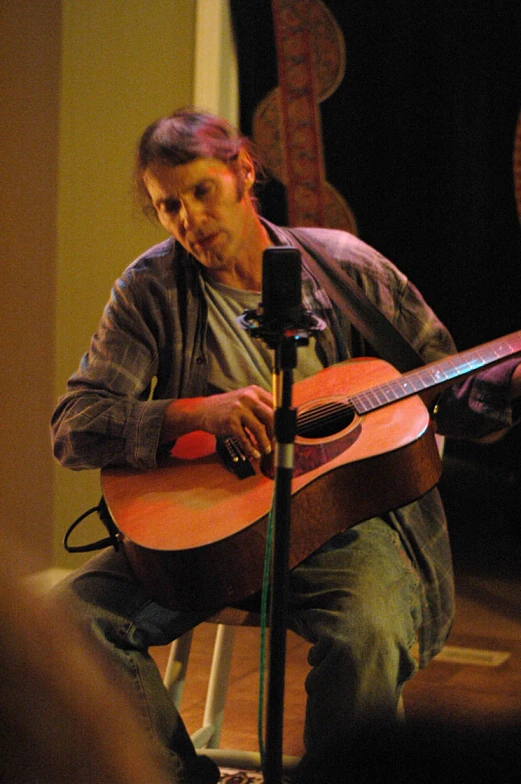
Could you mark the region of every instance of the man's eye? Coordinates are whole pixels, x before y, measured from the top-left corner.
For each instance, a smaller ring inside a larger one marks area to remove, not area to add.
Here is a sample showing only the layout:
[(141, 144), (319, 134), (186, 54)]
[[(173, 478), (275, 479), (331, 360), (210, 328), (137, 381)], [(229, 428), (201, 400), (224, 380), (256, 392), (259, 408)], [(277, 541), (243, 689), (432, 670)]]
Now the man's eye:
[(212, 187), (211, 183), (202, 183), (197, 186), (194, 192), (196, 198), (200, 199), (204, 199), (208, 195), (210, 194)]
[(180, 207), (180, 202), (172, 199), (173, 200), (166, 200), (163, 204), (164, 209), (167, 213), (172, 214), (178, 214)]

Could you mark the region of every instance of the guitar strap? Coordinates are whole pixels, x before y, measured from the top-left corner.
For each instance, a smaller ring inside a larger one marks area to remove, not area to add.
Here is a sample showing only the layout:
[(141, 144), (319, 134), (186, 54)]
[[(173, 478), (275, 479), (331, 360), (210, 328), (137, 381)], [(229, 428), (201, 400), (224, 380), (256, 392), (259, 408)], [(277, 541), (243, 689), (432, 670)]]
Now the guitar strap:
[[(70, 553), (82, 553), (91, 552), (102, 549), (112, 545), (117, 552), (119, 548), (118, 530), (111, 516), (106, 504), (105, 500), (102, 496), (97, 506), (89, 509), (78, 517), (69, 527), (64, 536), (63, 545), (66, 551)], [(100, 520), (107, 530), (108, 536), (87, 544), (71, 545), (70, 540), (71, 535), (82, 521), (96, 512)]]
[[(311, 262), (310, 268), (312, 273), (333, 301), (353, 325), (371, 344), (381, 357), (391, 362), (401, 373), (420, 367), (425, 363), (423, 359), (404, 336), (367, 296), (358, 284), (325, 252), (323, 248), (313, 241), (306, 232), (293, 228), (285, 228), (284, 231), (290, 234), (293, 240), (305, 250)], [(334, 281), (328, 275), (333, 275)]]

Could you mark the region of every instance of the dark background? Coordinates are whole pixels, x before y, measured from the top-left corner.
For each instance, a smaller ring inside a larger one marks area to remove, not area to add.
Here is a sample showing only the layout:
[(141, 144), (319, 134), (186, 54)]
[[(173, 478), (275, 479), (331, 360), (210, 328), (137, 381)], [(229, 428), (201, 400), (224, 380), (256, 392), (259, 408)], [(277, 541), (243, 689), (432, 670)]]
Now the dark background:
[[(367, 0), (325, 0), (343, 32), (346, 46), (346, 74), (338, 90), (320, 105), (327, 179), (342, 193), (356, 216), (359, 236), (397, 264), (419, 288), (452, 333), (460, 351), (521, 328), (521, 230), (515, 202), (512, 160), (516, 124), (521, 107), (521, 2), (470, 0), (434, 3), (421, 0), (374, 2)], [(444, 481), (447, 506), (490, 524), (517, 531), (519, 516), (520, 432), (516, 429), (505, 441), (493, 447), (449, 443)], [(239, 60), (241, 130), (250, 135), (254, 108), (277, 83), (276, 56), (269, 0), (231, 0)], [(261, 194), (262, 212), (275, 222), (286, 223), (284, 188), (274, 182)]]

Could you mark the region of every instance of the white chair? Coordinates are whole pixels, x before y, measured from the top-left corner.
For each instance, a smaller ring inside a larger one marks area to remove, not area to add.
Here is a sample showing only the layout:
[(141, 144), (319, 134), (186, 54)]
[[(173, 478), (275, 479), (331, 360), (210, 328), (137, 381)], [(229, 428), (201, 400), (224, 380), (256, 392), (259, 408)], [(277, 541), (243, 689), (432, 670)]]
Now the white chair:
[[(258, 613), (232, 608), (226, 608), (206, 621), (217, 626), (210, 670), (208, 677), (202, 726), (191, 735), (196, 750), (210, 757), (220, 766), (245, 769), (260, 769), (261, 761), (259, 752), (220, 748), (220, 741), (226, 702), (235, 636), (238, 627), (251, 626), (260, 627), (260, 617)], [(182, 695), (186, 680), (193, 633), (191, 630), (172, 643), (164, 677), (165, 686), (179, 711)], [(282, 761), (283, 769), (288, 772), (298, 764), (300, 758), (284, 755)]]

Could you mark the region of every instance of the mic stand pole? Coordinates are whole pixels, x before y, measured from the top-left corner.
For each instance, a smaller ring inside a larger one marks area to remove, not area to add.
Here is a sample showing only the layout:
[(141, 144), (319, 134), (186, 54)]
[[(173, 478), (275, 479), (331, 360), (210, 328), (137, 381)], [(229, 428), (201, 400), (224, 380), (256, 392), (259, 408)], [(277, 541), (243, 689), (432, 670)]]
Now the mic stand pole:
[(282, 758), (284, 691), (286, 648), (287, 579), (289, 558), (291, 511), (291, 485), (293, 473), (293, 458), (297, 416), (292, 404), (293, 371), (297, 364), (296, 333), (288, 329), (280, 338), (275, 348), (275, 363), (273, 377), (273, 391), (275, 410), (275, 459), (274, 522), (274, 532), (271, 568), (270, 630), (268, 691), (266, 721), (266, 738), (264, 768), (264, 784), (282, 784)]

